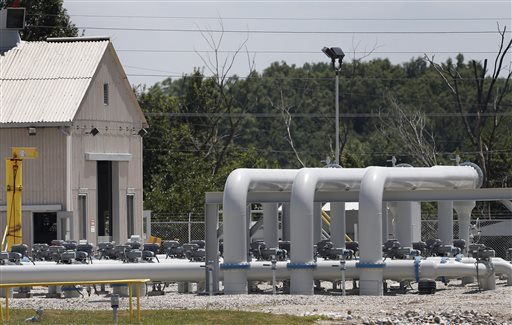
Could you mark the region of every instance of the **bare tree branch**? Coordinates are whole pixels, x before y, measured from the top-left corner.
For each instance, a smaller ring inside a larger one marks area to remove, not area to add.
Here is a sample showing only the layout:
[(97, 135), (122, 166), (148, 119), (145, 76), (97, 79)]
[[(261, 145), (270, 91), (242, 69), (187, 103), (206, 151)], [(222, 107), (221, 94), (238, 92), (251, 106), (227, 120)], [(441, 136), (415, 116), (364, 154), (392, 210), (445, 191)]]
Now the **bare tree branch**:
[(407, 153), (424, 166), (432, 166), (437, 164), (437, 153), (434, 136), (427, 128), (427, 123), (425, 113), (419, 110), (407, 110), (400, 106), (396, 99), (388, 97), (389, 106), (387, 112), (382, 111), (379, 118), (381, 125), (380, 130), (389, 140), (400, 144)]

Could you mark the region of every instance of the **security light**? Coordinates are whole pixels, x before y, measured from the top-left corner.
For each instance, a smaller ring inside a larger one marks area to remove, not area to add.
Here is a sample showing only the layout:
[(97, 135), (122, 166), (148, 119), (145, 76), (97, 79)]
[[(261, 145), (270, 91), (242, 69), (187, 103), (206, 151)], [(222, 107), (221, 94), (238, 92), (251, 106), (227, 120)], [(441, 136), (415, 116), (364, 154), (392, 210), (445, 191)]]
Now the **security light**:
[(142, 128), (138, 131), (138, 133), (137, 134), (142, 137), (144, 137), (148, 132), (146, 129)]
[(35, 127), (28, 127), (28, 132), (29, 136), (35, 136), (37, 132)]
[(335, 60), (337, 59), (341, 61), (344, 57), (345, 55), (341, 48), (337, 47), (333, 47), (329, 48), (327, 47), (323, 47), (322, 50), (331, 60)]
[(96, 136), (99, 132), (99, 130), (95, 127), (90, 130), (90, 134), (93, 134), (91, 135)]

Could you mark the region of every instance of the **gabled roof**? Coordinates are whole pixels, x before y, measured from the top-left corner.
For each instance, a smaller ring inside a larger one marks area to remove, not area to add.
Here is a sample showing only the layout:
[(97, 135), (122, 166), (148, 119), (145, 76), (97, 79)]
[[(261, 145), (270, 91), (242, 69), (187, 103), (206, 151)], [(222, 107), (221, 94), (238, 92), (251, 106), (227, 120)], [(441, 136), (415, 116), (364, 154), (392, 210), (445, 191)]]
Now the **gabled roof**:
[(24, 42), (18, 47), (6, 52), (4, 56), (0, 56), (0, 127), (31, 124), (40, 126), (65, 125), (71, 124), (77, 112), (105, 52), (109, 46), (110, 40), (103, 38), (97, 38), (80, 40), (75, 38), (70, 41), (63, 39), (56, 39), (50, 42)]

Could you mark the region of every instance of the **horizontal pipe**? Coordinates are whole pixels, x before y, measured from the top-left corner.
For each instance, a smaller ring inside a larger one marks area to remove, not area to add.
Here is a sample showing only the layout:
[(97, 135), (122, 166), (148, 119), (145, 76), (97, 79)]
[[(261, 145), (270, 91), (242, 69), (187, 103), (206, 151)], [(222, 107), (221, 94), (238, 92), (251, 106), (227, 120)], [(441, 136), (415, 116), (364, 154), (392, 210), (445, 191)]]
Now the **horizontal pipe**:
[(112, 280), (125, 279), (148, 278), (154, 281), (203, 281), (205, 276), (204, 263), (185, 263), (181, 264), (173, 263), (122, 263), (117, 264), (74, 264), (66, 265), (62, 264), (58, 265), (24, 265), (20, 266), (16, 265), (0, 266), (0, 271), (2, 283), (31, 282), (70, 281), (101, 280)]
[[(123, 278), (148, 278), (152, 281), (171, 282), (197, 282), (204, 281), (205, 276), (204, 263), (196, 262), (184, 262), (182, 263), (142, 263), (90, 264), (52, 265), (48, 264), (0, 266), (0, 272), (3, 283), (71, 281), (117, 280)], [(419, 274), (416, 274), (415, 260), (386, 260), (383, 275), (384, 279), (400, 281), (407, 280), (415, 281), (416, 277), (434, 279), (438, 277), (457, 278), (469, 276), (476, 276), (476, 264), (470, 258), (459, 262), (450, 259), (445, 262), (430, 258), (419, 262)], [(315, 280), (323, 280), (336, 281), (341, 280), (340, 262), (335, 260), (329, 261), (317, 261), (313, 274)], [(251, 263), (247, 273), (248, 280), (268, 281), (272, 280), (271, 262), (256, 261)], [(512, 264), (501, 259), (492, 259), (496, 274), (505, 274), (510, 280), (512, 273)], [(361, 269), (356, 265), (360, 261), (350, 260), (345, 262), (346, 269), (345, 274), (345, 279), (358, 279)], [(276, 262), (276, 279), (280, 281), (290, 278), (291, 272), (287, 262)], [(487, 266), (479, 262), (478, 267), (479, 275), (484, 276), (488, 274)], [(221, 281), (223, 277), (222, 269), (219, 274)]]
[[(416, 201), (420, 202), (441, 201), (493, 201), (512, 200), (512, 188), (482, 188), (478, 189), (436, 189), (435, 191), (415, 190), (394, 190), (384, 191), (383, 196), (383, 201)], [(247, 193), (247, 202), (286, 202), (290, 201), (291, 191), (267, 191), (261, 192), (255, 191)], [(340, 192), (334, 191), (317, 191), (315, 194), (315, 201), (320, 202), (357, 202), (359, 197), (359, 190), (344, 192), (343, 198), (340, 198)], [(222, 192), (207, 192), (205, 199), (207, 204), (222, 204)]]

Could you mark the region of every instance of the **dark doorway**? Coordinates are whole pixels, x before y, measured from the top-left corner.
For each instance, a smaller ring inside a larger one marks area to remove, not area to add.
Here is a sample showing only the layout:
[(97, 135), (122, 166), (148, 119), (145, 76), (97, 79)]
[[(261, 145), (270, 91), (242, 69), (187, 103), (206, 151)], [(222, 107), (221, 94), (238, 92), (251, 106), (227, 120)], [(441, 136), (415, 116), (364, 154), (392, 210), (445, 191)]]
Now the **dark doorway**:
[(99, 161), (97, 162), (98, 206), (98, 236), (112, 236), (113, 213), (112, 208), (112, 161)]
[(51, 244), (51, 241), (57, 239), (57, 213), (53, 212), (48, 212), (44, 213), (33, 213), (33, 223), (34, 243), (44, 243)]

